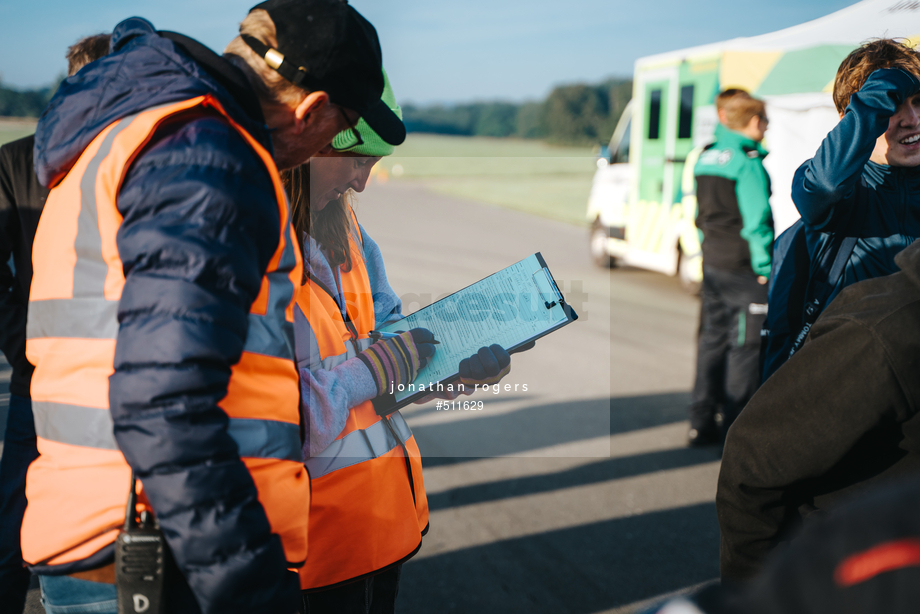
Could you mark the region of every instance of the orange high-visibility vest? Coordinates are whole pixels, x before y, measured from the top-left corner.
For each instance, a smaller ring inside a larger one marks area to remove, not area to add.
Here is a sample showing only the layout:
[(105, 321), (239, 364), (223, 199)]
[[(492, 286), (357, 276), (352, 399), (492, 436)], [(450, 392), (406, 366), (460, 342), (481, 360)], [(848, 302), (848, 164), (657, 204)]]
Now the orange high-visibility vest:
[[(366, 401), (350, 409), (345, 428), (328, 447), (305, 461), (312, 480), (312, 503), (310, 513), (310, 556), (299, 572), (302, 589), (325, 588), (369, 575), (406, 560), (416, 553), (428, 528), (428, 505), (424, 487), (420, 453), (410, 429), (398, 411), (384, 418), (376, 414), (371, 401)], [(300, 364), (301, 368), (332, 368), (357, 354), (371, 344), (368, 334), (376, 325), (372, 294), (362, 252), (349, 232), (349, 244), (352, 254), (352, 270), (340, 274), (348, 319), (347, 323), (330, 291), (312, 277), (302, 289), (296, 306), (308, 320), (319, 349), (319, 356), (310, 356), (313, 365)]]
[(302, 463), (298, 377), (293, 349), (293, 310), (302, 274), (302, 263), (289, 219), (287, 200), (272, 157), (256, 140), (230, 118), (215, 98), (203, 96), (146, 110), (110, 124), (88, 145), (66, 176), (51, 190), (37, 230), (33, 253), (34, 268), (27, 327), (27, 357), (36, 366), (31, 385), (39, 458), (28, 468), (26, 492), (28, 503), (22, 527), (23, 558), (32, 565), (57, 565), (84, 560), (113, 542), (124, 520), (131, 472), (114, 439), (107, 380), (114, 371), (118, 306), (125, 280), (115, 238), (122, 219), (115, 203), (125, 175), (135, 156), (167, 118), (194, 108), (215, 110), (246, 139), (263, 161), (273, 181), (281, 221), (277, 246), (249, 315), (248, 332), (240, 362), (232, 367), (227, 394), (218, 405), (229, 415), (229, 430), (253, 479), (273, 532), (280, 535), (289, 565), (299, 565), (306, 559), (310, 481)]

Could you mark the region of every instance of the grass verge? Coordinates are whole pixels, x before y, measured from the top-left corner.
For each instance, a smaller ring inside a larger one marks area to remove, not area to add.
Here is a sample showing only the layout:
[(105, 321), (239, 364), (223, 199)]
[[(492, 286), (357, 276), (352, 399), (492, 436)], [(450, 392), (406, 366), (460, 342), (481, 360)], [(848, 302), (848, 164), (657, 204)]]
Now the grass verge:
[(476, 137), (461, 137), (423, 134), (410, 134), (405, 144), (399, 147), (393, 155), (383, 159), (375, 170), (378, 180), (410, 181), (422, 184), (437, 192), (518, 210), (578, 225), (586, 225), (585, 212), (593, 175), (596, 169), (596, 158), (589, 147), (554, 147), (538, 141)]

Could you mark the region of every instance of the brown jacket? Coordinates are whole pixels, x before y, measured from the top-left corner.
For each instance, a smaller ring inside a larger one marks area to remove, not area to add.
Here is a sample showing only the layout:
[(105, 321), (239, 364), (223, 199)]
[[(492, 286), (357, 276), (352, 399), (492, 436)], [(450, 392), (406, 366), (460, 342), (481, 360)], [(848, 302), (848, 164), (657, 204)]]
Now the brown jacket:
[(745, 580), (757, 572), (765, 556), (805, 515), (835, 507), (840, 501), (876, 483), (906, 474), (920, 474), (920, 250), (920, 241), (916, 241), (895, 258), (902, 272), (858, 283), (846, 288), (819, 318), (803, 348), (764, 384), (731, 427), (725, 444), (717, 496), (717, 509), (721, 532), (721, 571), (723, 580)]

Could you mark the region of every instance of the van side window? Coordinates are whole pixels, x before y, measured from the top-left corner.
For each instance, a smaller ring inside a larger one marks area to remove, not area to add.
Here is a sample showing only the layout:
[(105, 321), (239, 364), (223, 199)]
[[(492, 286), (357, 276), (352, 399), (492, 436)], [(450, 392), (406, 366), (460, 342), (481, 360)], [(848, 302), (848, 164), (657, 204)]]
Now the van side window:
[(693, 101), (694, 87), (692, 84), (681, 88), (680, 97), (680, 110), (678, 128), (678, 139), (684, 139), (692, 137)]
[(630, 134), (631, 128), (631, 121), (627, 125), (627, 126), (617, 147), (617, 148), (612, 157), (611, 163), (615, 164), (622, 163), (628, 163), (629, 159)]
[(650, 140), (655, 140), (659, 138), (660, 125), (661, 105), (662, 90), (658, 89), (650, 92), (650, 100), (648, 138)]

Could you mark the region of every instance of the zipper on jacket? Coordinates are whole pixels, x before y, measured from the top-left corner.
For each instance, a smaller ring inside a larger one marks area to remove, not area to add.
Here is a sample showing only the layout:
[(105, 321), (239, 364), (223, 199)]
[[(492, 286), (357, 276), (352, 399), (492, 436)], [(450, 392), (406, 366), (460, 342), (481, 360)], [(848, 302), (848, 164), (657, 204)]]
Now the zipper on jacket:
[(408, 479), (414, 505), (417, 507), (416, 492), (415, 494), (414, 480), (409, 451), (399, 435), (392, 425), (388, 416), (383, 416), (382, 419), (393, 437), (399, 444), (403, 452), (406, 466)]
[(356, 327), (352, 321), (346, 307), (346, 308), (343, 320), (351, 336), (349, 340), (354, 348), (356, 354), (360, 352), (358, 344), (358, 338), (359, 336)]
[[(341, 273), (339, 268), (335, 268), (334, 273), (334, 280), (336, 284), (337, 293), (334, 300), (339, 307), (344, 322), (351, 336), (350, 341), (356, 354), (360, 351), (357, 343), (359, 337), (357, 329), (350, 316), (347, 302), (342, 291)], [(342, 303), (338, 303), (341, 296)]]
[(308, 278), (330, 296), (339, 308), (345, 325), (349, 332), (350, 337), (348, 340), (352, 345), (356, 354), (360, 352), (357, 342), (359, 337), (356, 327), (352, 321), (346, 305), (344, 311), (338, 299), (338, 293), (334, 293), (310, 271), (308, 271)]

